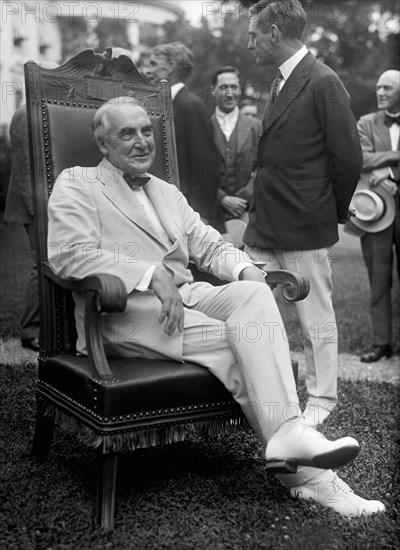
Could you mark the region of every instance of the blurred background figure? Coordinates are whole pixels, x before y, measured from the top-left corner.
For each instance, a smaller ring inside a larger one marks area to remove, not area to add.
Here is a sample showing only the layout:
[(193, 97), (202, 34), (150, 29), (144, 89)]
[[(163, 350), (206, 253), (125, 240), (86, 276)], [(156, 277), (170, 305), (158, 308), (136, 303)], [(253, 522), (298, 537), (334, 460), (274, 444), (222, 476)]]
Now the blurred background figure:
[(4, 212), (7, 193), (7, 189), (8, 190), (11, 171), (11, 153), (10, 146), (8, 140), (5, 136), (0, 136), (0, 212)]
[(146, 53), (142, 53), (136, 63), (136, 66), (138, 70), (144, 77), (148, 78), (149, 71), (150, 55), (151, 54)]
[[(31, 175), (26, 105), (24, 104), (17, 109), (12, 118), (10, 125), (11, 173), (7, 195), (4, 216), (4, 222), (23, 224), (25, 228), (29, 241), (32, 264), (26, 287), (23, 310), (20, 319), (20, 338), (22, 346), (37, 351), (39, 350), (39, 328), (40, 322), (39, 311), (38, 281), (34, 224), (34, 213), (32, 201)], [(53, 62), (41, 62), (40, 66), (46, 69), (55, 69), (58, 65)]]
[[(384, 357), (391, 357), (392, 353), (391, 341), (392, 337), (392, 313), (391, 294), (394, 251), (397, 258), (397, 273), (400, 280), (400, 210), (399, 206), (400, 160), (400, 70), (387, 70), (379, 77), (376, 87), (376, 92), (378, 111), (362, 116), (358, 122), (358, 127), (363, 153), (363, 175), (370, 189), (377, 192), (378, 199), (384, 192), (393, 194), (394, 201), (386, 201), (387, 205), (393, 204), (393, 214), (388, 227), (376, 227), (372, 232), (368, 227), (368, 222), (360, 223), (357, 218), (353, 221), (358, 227), (365, 230), (361, 235), (361, 248), (369, 279), (371, 292), (370, 303), (370, 312), (373, 334), (373, 349), (361, 356), (361, 361), (367, 363), (375, 362)], [(386, 214), (391, 213), (386, 207)], [(381, 212), (384, 220), (385, 213)]]
[(213, 139), (212, 127), (206, 107), (199, 97), (188, 91), (185, 84), (194, 70), (193, 54), (187, 47), (180, 43), (170, 43), (153, 47), (145, 75), (153, 82), (158, 82), (162, 79), (166, 79), (170, 83), (173, 107), (180, 186), (182, 192), (194, 210), (198, 211), (204, 222), (209, 224), (222, 233), (226, 232), (222, 214), (217, 201), (217, 193), (219, 176), (218, 171), (219, 157)]
[(24, 305), (20, 320), (20, 337), (22, 346), (37, 351), (39, 350), (39, 303), (35, 237), (34, 232), (34, 214), (32, 200), (31, 177), (26, 105), (21, 105), (13, 116), (10, 126), (11, 166), (12, 170), (7, 194), (4, 218), (4, 222), (23, 224), (28, 237), (32, 259), (32, 264), (25, 291)]
[(219, 177), (218, 200), (226, 219), (237, 218), (241, 217), (244, 221), (248, 221), (247, 211), (253, 190), (256, 164), (257, 160), (257, 148), (261, 125), (260, 121), (246, 116), (239, 112), (238, 104), (241, 94), (240, 75), (238, 69), (232, 66), (220, 67), (214, 74), (212, 80), (213, 88), (212, 93), (216, 101), (216, 108), (211, 118), (213, 129), (214, 140), (219, 153)]
[(251, 118), (258, 119), (258, 108), (255, 102), (248, 98), (245, 98), (240, 101), (239, 106), (239, 110), (242, 114)]

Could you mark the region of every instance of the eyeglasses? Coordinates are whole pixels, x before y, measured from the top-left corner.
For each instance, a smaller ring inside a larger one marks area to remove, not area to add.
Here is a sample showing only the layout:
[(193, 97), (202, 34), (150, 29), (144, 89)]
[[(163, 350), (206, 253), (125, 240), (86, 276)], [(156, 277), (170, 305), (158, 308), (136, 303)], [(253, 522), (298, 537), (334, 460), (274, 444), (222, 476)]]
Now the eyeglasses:
[(218, 86), (218, 90), (224, 92), (231, 91), (236, 92), (240, 90), (240, 86), (237, 84), (222, 84)]

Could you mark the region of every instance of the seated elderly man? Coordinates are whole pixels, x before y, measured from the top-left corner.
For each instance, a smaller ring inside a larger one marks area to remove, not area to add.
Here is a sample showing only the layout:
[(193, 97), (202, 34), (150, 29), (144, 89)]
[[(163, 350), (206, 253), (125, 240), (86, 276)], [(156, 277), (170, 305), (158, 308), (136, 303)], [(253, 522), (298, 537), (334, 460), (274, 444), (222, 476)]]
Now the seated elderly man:
[[(94, 136), (105, 159), (96, 167), (74, 167), (61, 172), (49, 201), (49, 260), (55, 273), (63, 277), (80, 278), (96, 273), (108, 273), (119, 276), (124, 282), (129, 295), (126, 309), (123, 313), (103, 315), (103, 337), (107, 353), (128, 357), (163, 358), (195, 362), (207, 368), (220, 379), (238, 402), (266, 448), (266, 468), (277, 473), (282, 483), (290, 488), (291, 496), (308, 500), (312, 499), (345, 515), (371, 514), (385, 509), (380, 502), (361, 499), (328, 468), (340, 467), (356, 457), (359, 451), (358, 442), (350, 436), (331, 442), (320, 433), (302, 423), (288, 347), (281, 318), (270, 288), (266, 285), (261, 271), (251, 264), (241, 252), (225, 242), (217, 231), (203, 223), (177, 188), (147, 173), (155, 159), (155, 144), (151, 122), (144, 108), (134, 98), (117, 98), (104, 104), (95, 114), (93, 124)], [(201, 268), (231, 283), (215, 288), (208, 283), (194, 282), (188, 266), (189, 256)], [(82, 354), (86, 352), (83, 328), (83, 297), (75, 295), (78, 336), (77, 348)]]

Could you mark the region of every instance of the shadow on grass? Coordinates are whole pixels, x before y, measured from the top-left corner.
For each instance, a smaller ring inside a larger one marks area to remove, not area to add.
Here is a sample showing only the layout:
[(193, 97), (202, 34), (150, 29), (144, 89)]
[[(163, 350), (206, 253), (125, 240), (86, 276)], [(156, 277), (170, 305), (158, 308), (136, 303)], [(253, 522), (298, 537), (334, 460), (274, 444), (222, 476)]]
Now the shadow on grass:
[[(16, 367), (0, 366), (1, 420), (0, 547), (9, 550), (26, 550), (193, 549), (311, 549), (362, 548), (381, 549), (398, 547), (397, 523), (400, 503), (398, 481), (399, 407), (398, 386), (366, 382), (339, 382), (340, 406), (323, 430), (327, 436), (356, 435), (364, 449), (354, 463), (341, 470), (341, 476), (354, 487), (388, 503), (388, 513), (377, 517), (348, 520), (329, 510), (292, 500), (274, 478), (265, 473), (261, 446), (250, 432), (240, 432), (233, 435), (187, 442), (122, 455), (119, 466), (115, 532), (106, 534), (95, 526), (95, 453), (85, 448), (70, 434), (57, 430), (49, 458), (43, 465), (32, 462), (29, 457), (34, 421), (34, 394), (35, 364)], [(303, 384), (300, 398), (304, 398)]]

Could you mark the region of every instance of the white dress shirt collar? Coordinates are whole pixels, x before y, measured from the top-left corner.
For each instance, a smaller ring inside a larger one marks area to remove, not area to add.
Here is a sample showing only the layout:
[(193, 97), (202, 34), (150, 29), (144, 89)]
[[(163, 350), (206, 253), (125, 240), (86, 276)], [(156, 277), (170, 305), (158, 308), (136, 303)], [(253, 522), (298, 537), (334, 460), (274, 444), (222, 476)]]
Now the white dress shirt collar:
[[(139, 187), (131, 190), (132, 194), (137, 200), (150, 220), (159, 238), (163, 241), (167, 243), (169, 242), (169, 237), (161, 222), (157, 212), (147, 193), (146, 187)], [(125, 181), (123, 177), (124, 172), (112, 164), (104, 157), (102, 162), (99, 166), (103, 176), (106, 181), (110, 179), (119, 186), (128, 185)], [(151, 179), (152, 175), (146, 172), (140, 176), (147, 177)]]
[(232, 110), (228, 113), (223, 112), (217, 105), (215, 112), (216, 118), (219, 125), (228, 142), (236, 125), (238, 120), (239, 114), (239, 110), (237, 106)]
[[(278, 67), (283, 77), (284, 81), (286, 81), (295, 68), (303, 58), (308, 52), (307, 46), (303, 45), (299, 50), (282, 64)], [(283, 81), (282, 84), (283, 86)]]
[(171, 86), (171, 96), (173, 101), (179, 91), (186, 86), (185, 85), (182, 81)]
[[(398, 147), (400, 138), (400, 127), (398, 123), (392, 123), (388, 129), (389, 131), (392, 151), (396, 151)], [(386, 111), (384, 112), (389, 116), (398, 116), (398, 114), (393, 114)], [(391, 170), (390, 166), (388, 170)]]

